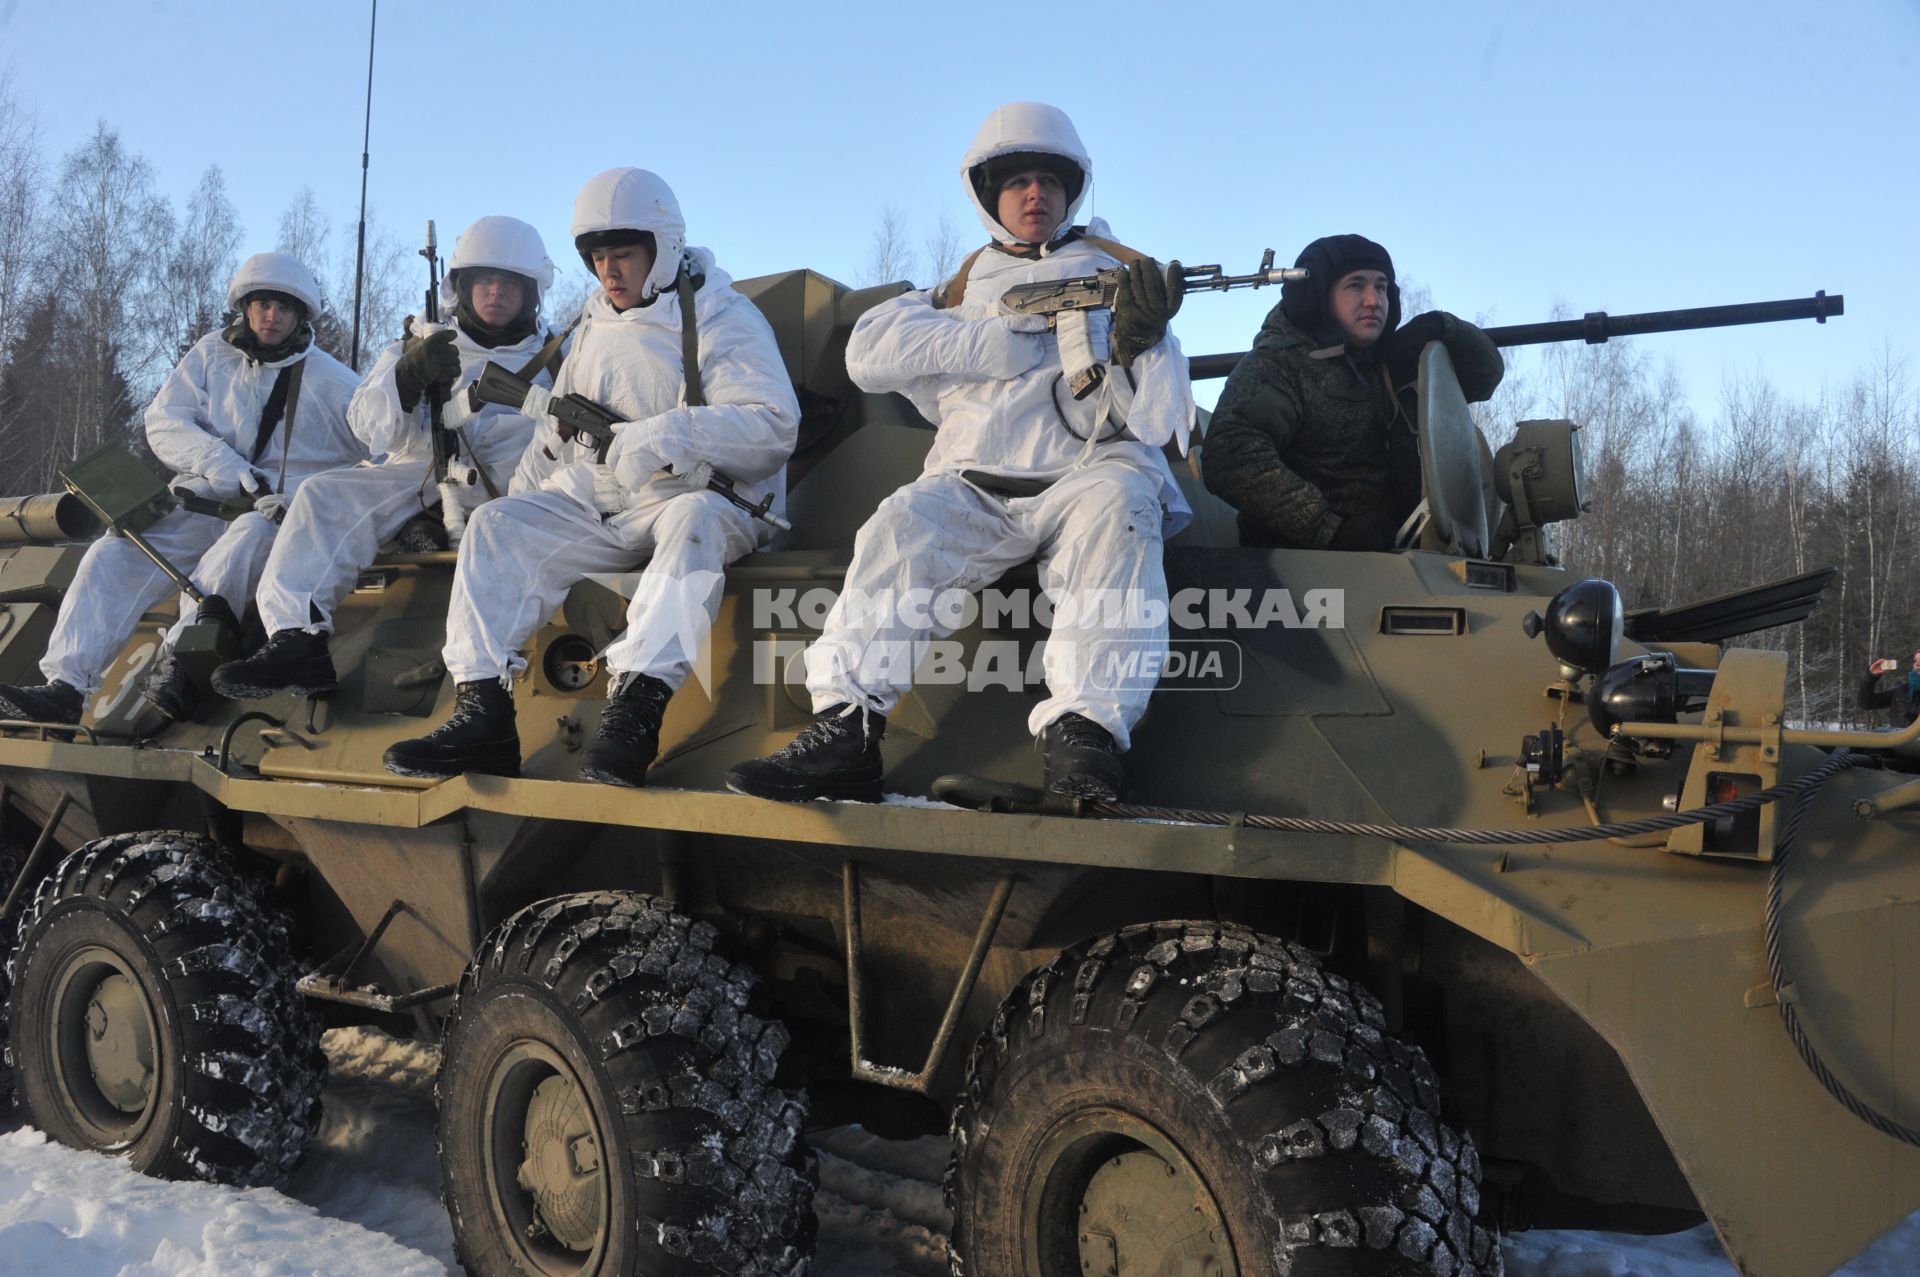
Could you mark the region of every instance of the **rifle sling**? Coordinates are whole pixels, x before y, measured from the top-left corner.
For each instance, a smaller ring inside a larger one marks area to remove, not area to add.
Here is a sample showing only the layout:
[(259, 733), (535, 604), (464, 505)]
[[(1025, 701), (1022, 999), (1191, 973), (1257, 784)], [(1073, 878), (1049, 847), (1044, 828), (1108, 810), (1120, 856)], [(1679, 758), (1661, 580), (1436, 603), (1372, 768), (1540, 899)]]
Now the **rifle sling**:
[(955, 273), (947, 282), (934, 291), (931, 301), (934, 309), (949, 309), (957, 306), (962, 299), (972, 269), (978, 259), (992, 245), (987, 245), (975, 250), (964, 259)]
[(564, 344), (581, 322), (579, 316), (565, 328), (553, 334), (536, 353), (532, 360), (517, 372), (516, 377), (531, 383), (542, 370), (550, 374), (550, 381), (556, 377), (565, 358), (563, 351)]
[[(563, 346), (580, 322), (579, 316), (563, 329), (552, 334), (530, 361), (514, 374), (521, 380), (531, 382), (543, 371), (548, 373), (550, 383), (556, 378), (565, 358)], [(464, 438), (460, 441), (465, 446), (483, 485), (492, 499), (501, 495), (500, 489), (485, 465)]]
[(1077, 238), (1097, 248), (1113, 257), (1124, 265), (1131, 266), (1143, 260), (1148, 260), (1147, 255), (1114, 240), (1082, 232)]
[[(704, 276), (693, 276), (684, 262), (674, 284), (681, 312), (683, 371), (686, 385), (685, 404), (689, 407), (707, 406), (699, 366), (699, 349), (697, 323), (695, 311), (695, 292), (705, 283)], [(600, 465), (604, 463), (610, 443), (597, 447), (596, 458)]]
[(704, 278), (695, 281), (684, 261), (676, 280), (676, 288), (681, 311), (683, 366), (686, 387), (685, 400), (688, 407), (706, 406), (706, 401), (699, 366), (699, 350), (694, 295)]
[[(301, 380), (306, 360), (303, 358), (279, 369), (262, 411), (254, 441), (248, 456), (249, 465), (257, 462), (267, 449), (276, 428), (285, 415), (289, 444)], [(285, 458), (283, 446), (283, 471)]]

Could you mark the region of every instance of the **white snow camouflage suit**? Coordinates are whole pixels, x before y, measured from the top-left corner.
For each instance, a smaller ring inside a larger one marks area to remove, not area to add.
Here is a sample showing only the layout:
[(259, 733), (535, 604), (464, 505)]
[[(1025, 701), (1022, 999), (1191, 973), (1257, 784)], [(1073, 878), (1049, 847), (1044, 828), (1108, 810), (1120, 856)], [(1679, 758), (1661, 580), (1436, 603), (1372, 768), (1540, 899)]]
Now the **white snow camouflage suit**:
[[(646, 230), (655, 236), (657, 257), (640, 304), (617, 312), (600, 289), (590, 297), (553, 391), (556, 396), (577, 391), (626, 419), (603, 467), (585, 440), (562, 441), (550, 416), (541, 423), (514, 476), (509, 494), (475, 511), (460, 550), (442, 657), (456, 683), (515, 677), (526, 665), (521, 647), (585, 575), (625, 573), (648, 561), (632, 590), (625, 630), (605, 654), (613, 674), (649, 674), (677, 690), (691, 671), (722, 599), (725, 566), (755, 547), (766, 528), (721, 497), (682, 477), (704, 462), (736, 478), (743, 496), (773, 495), (784, 508), (784, 468), (797, 436), (799, 409), (770, 325), (703, 248), (687, 248), (679, 206), (667, 184), (642, 169), (614, 169), (589, 182), (576, 203), (573, 234), (610, 229)], [(695, 295), (700, 375), (707, 404), (687, 407), (679, 297), (672, 286), (683, 256), (704, 282)]]
[[(1063, 156), (1079, 166), (1089, 187), (1092, 167), (1068, 118), (1054, 107), (1020, 102), (993, 112), (962, 163), (963, 181), (995, 243), (973, 260), (959, 305), (937, 310), (932, 291), (906, 293), (868, 310), (852, 333), (847, 356), (850, 376), (866, 392), (904, 392), (939, 430), (920, 478), (889, 496), (860, 530), (843, 592), (807, 657), (808, 685), (816, 713), (843, 702), (888, 714), (909, 683), (926, 641), (946, 634), (932, 610), (886, 606), (914, 591), (978, 590), (1021, 562), (1037, 558), (1041, 586), (1069, 606), (1057, 609), (1044, 664), (1050, 695), (1034, 707), (1027, 726), (1037, 736), (1064, 714), (1079, 713), (1109, 731), (1122, 751), (1153, 690), (1151, 677), (1106, 677), (1095, 667), (1113, 654), (1137, 653), (1138, 669), (1158, 670), (1167, 645), (1163, 536), (1177, 532), (1192, 516), (1160, 450), (1171, 439), (1183, 449), (1195, 415), (1185, 358), (1171, 332), (1125, 370), (1111, 366), (1099, 389), (1079, 402), (1065, 388), (1058, 343), (1051, 333), (1020, 332), (1030, 319), (1014, 320), (1015, 340), (1042, 343), (1038, 363), (1009, 378), (998, 353), (1007, 339), (998, 299), (1013, 284), (1083, 276), (1117, 264), (1112, 255), (1076, 236), (1024, 249), (975, 193), (970, 170), (997, 155), (1031, 151)], [(1037, 496), (997, 496), (960, 477), (963, 470), (1048, 484)], [(1134, 607), (1150, 622), (1157, 603), (1158, 623), (1129, 623), (1114, 611)], [(1062, 225), (1071, 226), (1076, 199)]]
[[(351, 400), (347, 415), (352, 430), (378, 460), (315, 477), (294, 499), (261, 580), (256, 603), (268, 635), (291, 629), (332, 632), (332, 613), (381, 546), (411, 518), (441, 502), (441, 492), (434, 482), (428, 405), (424, 398), (412, 413), (403, 411), (393, 371), (407, 343), (397, 341), (382, 351)], [(479, 471), (503, 494), (536, 428), (534, 418), (491, 403), (460, 421), (459, 455), (449, 468), (465, 508), (476, 509), (491, 495)], [(494, 267), (527, 277), (539, 294), (552, 284), (553, 268), (533, 227), (512, 218), (483, 217), (459, 237), (441, 296), (443, 313), (452, 314), (457, 301), (450, 279), (460, 269)], [(534, 333), (512, 344), (486, 348), (453, 323), (461, 373), (453, 389), (457, 401), (490, 360), (519, 373), (540, 353), (552, 331), (536, 322)], [(417, 323), (416, 338), (425, 339), (435, 327)], [(552, 378), (543, 368), (532, 380), (549, 387)], [(450, 402), (447, 421), (461, 417)]]
[[(199, 340), (170, 374), (143, 416), (148, 445), (182, 483), (224, 500), (238, 495), (250, 470), (265, 476), (273, 487), (291, 494), (319, 473), (366, 458), (367, 450), (347, 426), (346, 408), (359, 378), (346, 366), (314, 345), (275, 363), (257, 363), (214, 331)], [(126, 538), (106, 535), (89, 547), (63, 600), (40, 670), (90, 695), (143, 614), (173, 589), (171, 580)], [(219, 594), (240, 614), (251, 599), (279, 527), (261, 514), (248, 513), (229, 524), (216, 517), (175, 510), (144, 531), (145, 538), (205, 594)], [(248, 460), (265, 405), (280, 369), (305, 360), (293, 421), (290, 451), (285, 416), (257, 459)], [(179, 621), (167, 634), (169, 644), (197, 614), (197, 605), (182, 595)], [(249, 283), (299, 295), (286, 280), (251, 278)], [(243, 265), (235, 286), (264, 258), (288, 258), (283, 254), (262, 254)]]

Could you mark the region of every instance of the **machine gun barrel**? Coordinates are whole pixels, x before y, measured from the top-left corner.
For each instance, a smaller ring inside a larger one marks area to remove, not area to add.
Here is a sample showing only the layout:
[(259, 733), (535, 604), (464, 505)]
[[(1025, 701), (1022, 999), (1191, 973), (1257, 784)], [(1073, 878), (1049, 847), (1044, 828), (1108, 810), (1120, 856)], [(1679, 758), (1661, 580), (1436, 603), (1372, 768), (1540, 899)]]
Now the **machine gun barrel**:
[[(1613, 316), (1595, 311), (1580, 319), (1488, 328), (1484, 330), (1497, 346), (1506, 347), (1577, 340), (1597, 345), (1615, 337), (1803, 319), (1824, 323), (1829, 317), (1844, 315), (1844, 296), (1819, 290), (1812, 297)], [(1190, 378), (1197, 381), (1228, 376), (1247, 351), (1191, 357), (1189, 361)]]
[(1497, 346), (1505, 347), (1579, 340), (1599, 345), (1614, 337), (1804, 319), (1824, 324), (1829, 316), (1844, 315), (1844, 295), (1828, 295), (1822, 289), (1811, 297), (1612, 316), (1603, 311), (1590, 312), (1580, 319), (1488, 328), (1484, 330)]

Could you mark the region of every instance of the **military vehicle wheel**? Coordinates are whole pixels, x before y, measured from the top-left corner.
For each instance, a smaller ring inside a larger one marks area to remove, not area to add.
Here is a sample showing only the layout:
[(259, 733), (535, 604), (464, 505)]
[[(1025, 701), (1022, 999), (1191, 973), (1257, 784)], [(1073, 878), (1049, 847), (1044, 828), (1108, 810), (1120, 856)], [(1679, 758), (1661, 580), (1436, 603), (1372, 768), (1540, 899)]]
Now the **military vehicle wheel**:
[[(0, 1114), (10, 1110), (15, 1103), (15, 1082), (11, 1053), (7, 1048), (6, 1004), (10, 987), (8, 972), (17, 936), (17, 916), (0, 920)], [(32, 849), (0, 834), (0, 902), (4, 902)]]
[(1386, 1276), (1489, 1277), (1503, 1270), (1497, 1239), (1478, 1223), (1479, 1167), (1474, 1145), (1439, 1122), (1440, 1093), (1425, 1056), (1385, 1035), (1379, 1002), (1285, 942), (1232, 925), (1190, 922), (1139, 926), (1069, 949), (1014, 989), (973, 1051), (951, 1125), (954, 1151), (946, 1182), (959, 1272), (994, 1277), (1082, 1277), (1086, 1274), (1204, 1273), (1224, 1277)]
[(157, 1176), (251, 1186), (280, 1184), (300, 1164), (317, 1126), (325, 1062), (319, 1048), (320, 1021), (299, 993), (284, 919), (212, 841), (180, 832), (157, 831), (100, 838), (72, 852), (43, 880), (21, 918), (7, 1005), (20, 1094), (33, 1123), (64, 1144), (128, 1156), (137, 1169)]
[(746, 1011), (754, 973), (713, 953), (714, 928), (676, 913), (667, 902), (626, 892), (566, 896), (528, 906), (489, 935), (463, 977), (445, 1038), (438, 1087), (444, 1192), (461, 1261), (475, 1277), (788, 1274), (803, 1270), (812, 1246), (815, 1167), (798, 1140), (806, 1109), (805, 1095), (773, 1084), (788, 1032)]

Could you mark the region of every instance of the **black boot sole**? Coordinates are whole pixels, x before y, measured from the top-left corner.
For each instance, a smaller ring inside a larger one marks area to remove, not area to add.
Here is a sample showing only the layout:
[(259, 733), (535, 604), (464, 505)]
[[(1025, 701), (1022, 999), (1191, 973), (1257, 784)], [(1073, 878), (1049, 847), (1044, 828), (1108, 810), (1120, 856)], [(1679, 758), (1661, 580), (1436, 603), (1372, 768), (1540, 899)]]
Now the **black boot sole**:
[(577, 771), (578, 778), (584, 781), (624, 788), (644, 788), (648, 770), (657, 756), (657, 745), (652, 749), (636, 748), (596, 739)]
[(1069, 797), (1112, 802), (1118, 800), (1120, 792), (1118, 784), (1105, 778), (1088, 775), (1068, 775), (1047, 782), (1045, 787), (1047, 792)]
[(57, 716), (53, 717), (43, 717), (30, 711), (25, 707), (4, 697), (0, 697), (0, 719), (40, 723), (58, 726), (77, 726), (79, 722), (79, 715), (69, 718)]
[(580, 780), (617, 787), (636, 789), (645, 787), (645, 775), (644, 771), (637, 776), (624, 771), (617, 771), (590, 763), (586, 763), (579, 768), (577, 775)]
[(879, 779), (820, 780), (816, 779), (778, 783), (762, 783), (730, 771), (725, 782), (728, 789), (734, 793), (767, 800), (794, 803), (816, 801), (845, 801), (878, 804), (884, 800), (883, 781)]
[(188, 721), (192, 719), (197, 708), (197, 702), (187, 701), (178, 701), (164, 694), (149, 694), (143, 691), (140, 697), (146, 705), (169, 723)]
[(427, 779), (450, 779), (463, 775), (489, 775), (507, 778), (519, 778), (522, 772), (518, 757), (509, 762), (502, 760), (484, 760), (464, 765), (397, 762), (389, 756), (382, 759), (385, 770), (404, 777)]
[(211, 677), (212, 691), (225, 698), (240, 700), (261, 700), (284, 694), (293, 694), (303, 696), (330, 695), (338, 690), (337, 677), (330, 669), (325, 676), (311, 675), (305, 678), (291, 679), (278, 686), (248, 682), (243, 678), (224, 677), (219, 669)]

